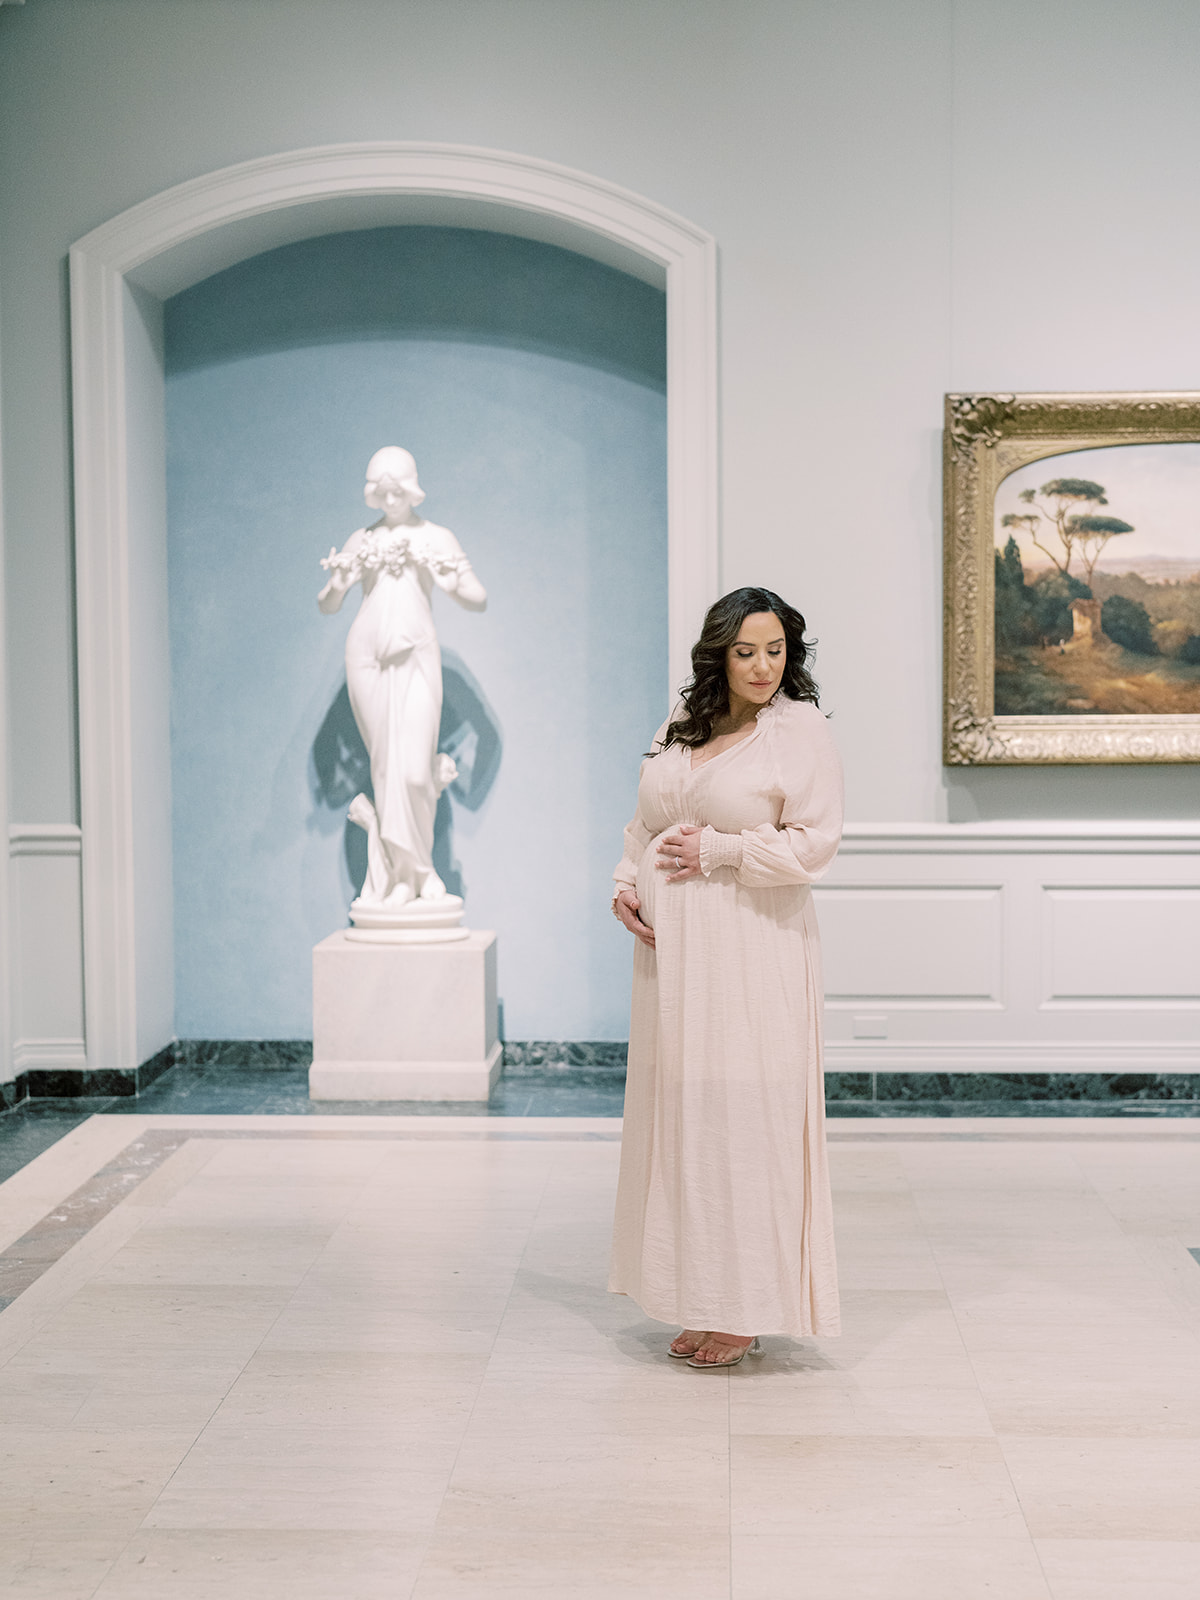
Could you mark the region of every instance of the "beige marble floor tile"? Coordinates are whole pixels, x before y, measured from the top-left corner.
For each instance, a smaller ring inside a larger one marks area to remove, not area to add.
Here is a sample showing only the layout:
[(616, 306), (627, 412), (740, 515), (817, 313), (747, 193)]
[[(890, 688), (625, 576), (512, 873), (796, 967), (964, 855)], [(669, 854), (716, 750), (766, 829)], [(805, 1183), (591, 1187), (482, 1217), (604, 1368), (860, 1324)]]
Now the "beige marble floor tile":
[(546, 1178), (545, 1174), (499, 1173), (481, 1168), (462, 1168), (458, 1172), (443, 1169), (426, 1173), (419, 1171), (378, 1171), (363, 1189), (363, 1204), (389, 1217), (399, 1213), (421, 1216), (448, 1205), (454, 1213), (473, 1210), (496, 1214), (517, 1213), (527, 1216), (537, 1210), (546, 1196)]
[(506, 1374), (514, 1379), (527, 1378), (532, 1370), (560, 1380), (587, 1382), (585, 1374), (601, 1369), (607, 1372), (643, 1372), (657, 1378), (668, 1365), (673, 1370), (680, 1365), (666, 1356), (666, 1347), (679, 1329), (645, 1321), (635, 1310), (626, 1322), (616, 1329), (606, 1341), (533, 1341), (526, 1337), (509, 1337), (502, 1326), (490, 1348), (488, 1366), (490, 1380)]
[(1199, 1155), (1194, 1142), (1173, 1144), (1160, 1138), (1150, 1138), (1131, 1144), (1120, 1145), (1106, 1142), (1090, 1142), (1077, 1147), (1074, 1158), (1080, 1170), (1099, 1192), (1122, 1191), (1146, 1184), (1162, 1189), (1178, 1186), (1193, 1191), (1197, 1182), (1197, 1161)]
[(527, 1597), (552, 1597), (556, 1600), (730, 1600), (728, 1529), (707, 1529), (690, 1519), (675, 1523), (648, 1518), (635, 1511), (617, 1521), (521, 1521), (514, 1530), (495, 1525), (482, 1532), (456, 1521), (438, 1530), (421, 1567), (411, 1600), (523, 1600)]
[(159, 1212), (165, 1224), (180, 1228), (249, 1227), (310, 1227), (334, 1229), (349, 1212), (360, 1191), (351, 1185), (307, 1185), (300, 1182), (267, 1184), (204, 1182), (199, 1179), (180, 1190)]
[(1053, 1193), (957, 1197), (948, 1191), (934, 1201), (919, 1195), (917, 1204), (922, 1230), (936, 1249), (961, 1241), (987, 1247), (1007, 1242), (1022, 1251), (1037, 1244), (1064, 1244), (1072, 1240), (1099, 1254), (1102, 1246), (1119, 1250), (1124, 1242), (1120, 1226), (1099, 1197), (1092, 1195), (1065, 1198)]
[(5, 1531), (0, 1542), (0, 1590), (8, 1600), (90, 1600), (126, 1546), (127, 1535), (98, 1532), (82, 1535), (63, 1525), (42, 1533)]
[(432, 1316), (455, 1315), (476, 1317), (493, 1324), (499, 1321), (512, 1294), (513, 1275), (489, 1274), (481, 1279), (470, 1273), (432, 1269), (420, 1272), (398, 1271), (387, 1280), (330, 1281), (314, 1271), (308, 1275), (289, 1303), (292, 1310), (302, 1314), (326, 1312), (335, 1317), (382, 1317), (419, 1311)]
[(329, 1240), (329, 1231), (325, 1228), (228, 1226), (219, 1228), (177, 1227), (154, 1218), (92, 1277), (93, 1284), (295, 1286), (303, 1280)]
[(874, 1537), (973, 1541), (1025, 1537), (1025, 1527), (1004, 1459), (993, 1438), (909, 1438), (890, 1436), (798, 1437), (738, 1434), (731, 1438), (733, 1527), (735, 1535), (812, 1536), (832, 1541)]
[(689, 1371), (684, 1363), (663, 1360), (655, 1366), (601, 1364), (587, 1358), (550, 1367), (493, 1360), (477, 1396), (471, 1418), (472, 1435), (515, 1429), (531, 1432), (539, 1430), (554, 1438), (566, 1431), (580, 1437), (608, 1433), (646, 1443), (660, 1436), (725, 1441), (729, 1427), (728, 1391), (719, 1379), (710, 1383), (710, 1375)]
[(230, 1386), (249, 1358), (245, 1350), (181, 1346), (122, 1348), (104, 1345), (90, 1347), (69, 1343), (43, 1347), (35, 1338), (19, 1351), (0, 1371), (13, 1375), (14, 1386), (30, 1378), (74, 1381), (86, 1379), (92, 1392), (109, 1383), (117, 1389), (134, 1385), (143, 1374), (148, 1384), (172, 1383), (185, 1373), (195, 1376), (199, 1382)]
[(505, 1340), (527, 1346), (531, 1356), (537, 1351), (565, 1350), (577, 1354), (588, 1352), (602, 1362), (606, 1351), (624, 1333), (636, 1329), (663, 1349), (678, 1330), (674, 1328), (663, 1338), (649, 1330), (662, 1325), (650, 1324), (631, 1299), (606, 1293), (603, 1276), (561, 1275), (523, 1267), (514, 1281), (499, 1330)]
[(911, 1190), (910, 1179), (896, 1151), (874, 1146), (842, 1146), (830, 1145), (829, 1162), (833, 1185), (838, 1195), (867, 1190), (908, 1194)]
[[(1101, 1196), (1115, 1218), (1123, 1236), (1130, 1241), (1159, 1237), (1174, 1237), (1194, 1247), (1197, 1242), (1197, 1228), (1200, 1223), (1200, 1194), (1193, 1189), (1184, 1190), (1178, 1186), (1159, 1191), (1150, 1189), (1122, 1192), (1119, 1196), (1109, 1193)], [(1196, 1162), (1200, 1166), (1200, 1152), (1196, 1152)]]
[(408, 1285), (458, 1281), (478, 1286), (485, 1293), (505, 1284), (510, 1286), (521, 1263), (522, 1250), (507, 1240), (491, 1249), (480, 1243), (439, 1250), (433, 1241), (407, 1239), (402, 1236), (393, 1238), (389, 1246), (372, 1247), (364, 1243), (337, 1241), (321, 1252), (306, 1275), (306, 1286), (335, 1293), (343, 1289), (376, 1288), (385, 1293), (401, 1292)]
[(112, 1432), (123, 1428), (156, 1429), (197, 1434), (206, 1425), (230, 1391), (242, 1368), (240, 1357), (215, 1363), (207, 1351), (194, 1363), (190, 1352), (174, 1350), (159, 1364), (143, 1362), (96, 1373), (92, 1387), (73, 1417), (72, 1427)]
[(312, 1353), (262, 1350), (250, 1360), (222, 1400), (217, 1417), (223, 1427), (246, 1430), (294, 1425), (360, 1429), (365, 1436), (389, 1436), (406, 1429), (450, 1437), (459, 1436), (470, 1418), (486, 1372), (486, 1357), (439, 1354), (425, 1355), (418, 1366), (406, 1357), (382, 1353)]
[(1195, 1325), (1200, 1325), (1200, 1270), (1190, 1251), (1197, 1229), (1192, 1229), (1182, 1237), (1167, 1235), (1139, 1235), (1130, 1239), (1131, 1246), (1136, 1252), (1139, 1262), (1161, 1290)]
[(951, 1293), (949, 1297), (965, 1333), (993, 1327), (1006, 1336), (1009, 1329), (1023, 1327), (1050, 1336), (1056, 1329), (1104, 1332), (1112, 1342), (1121, 1343), (1147, 1333), (1192, 1331), (1169, 1297), (1152, 1286), (1143, 1286), (1140, 1293), (1124, 1296), (1052, 1286), (1006, 1286), (998, 1283), (991, 1292)]
[(193, 1444), (195, 1434), (142, 1429), (111, 1433), (82, 1429), (25, 1428), (12, 1425), (0, 1429), (0, 1480), (6, 1487), (0, 1499), (0, 1539), (50, 1538), (56, 1529), (77, 1536), (130, 1537)]
[(723, 1597), (728, 1594), (728, 1454), (725, 1436), (715, 1448), (692, 1437), (659, 1436), (655, 1441), (610, 1434), (575, 1435), (564, 1429), (557, 1438), (541, 1429), (480, 1434), (470, 1431), (463, 1445), (415, 1593), (427, 1600), (450, 1595), (533, 1594), (683, 1596), (690, 1592)]
[[(934, 1384), (975, 1387), (975, 1377), (955, 1318), (945, 1295), (939, 1291), (843, 1292), (841, 1336), (804, 1342), (785, 1352), (785, 1371), (807, 1366), (813, 1354), (819, 1355), (818, 1370), (871, 1382), (888, 1378), (906, 1387)], [(764, 1364), (770, 1371), (777, 1360), (774, 1342), (768, 1346), (769, 1361)]]
[(0, 1426), (11, 1425), (22, 1427), (69, 1428), (94, 1387), (94, 1377), (83, 1373), (56, 1373), (33, 1370), (10, 1363), (0, 1368)]
[(559, 1234), (551, 1238), (532, 1232), (520, 1263), (522, 1277), (530, 1280), (570, 1282), (588, 1286), (592, 1292), (606, 1297), (609, 1265), (609, 1250), (607, 1238), (602, 1244), (582, 1238), (574, 1240)]
[(1081, 1193), (1089, 1184), (1077, 1160), (1078, 1145), (1040, 1140), (1014, 1142), (940, 1141), (935, 1139), (925, 1143), (901, 1143), (890, 1152), (916, 1194), (932, 1194), (949, 1191), (964, 1198), (977, 1193), (1017, 1194), (1038, 1190)]
[(497, 1196), (489, 1202), (485, 1192), (467, 1194), (457, 1192), (447, 1184), (442, 1192), (427, 1188), (407, 1192), (369, 1187), (356, 1197), (347, 1215), (350, 1220), (369, 1226), (390, 1228), (400, 1227), (411, 1237), (440, 1233), (448, 1236), (450, 1229), (528, 1228), (542, 1203), (540, 1196), (523, 1197)]
[(1200, 1541), (1137, 1541), (1105, 1538), (1093, 1540), (1038, 1539), (1036, 1546), (1054, 1600), (1195, 1600), (1200, 1593)]
[(1031, 1309), (1029, 1315), (958, 1315), (962, 1341), (974, 1360), (986, 1355), (1020, 1356), (1030, 1351), (1087, 1360), (1106, 1359), (1116, 1368), (1135, 1371), (1151, 1366), (1177, 1367), (1198, 1364), (1200, 1344), (1172, 1306), (1161, 1319), (1106, 1307), (1095, 1301), (1088, 1309), (1056, 1317)]
[(1030, 1529), (1035, 1539), (1098, 1539), (1200, 1541), (1200, 1446), (1193, 1438), (1060, 1438), (1007, 1435), (999, 1441)]
[(525, 1514), (540, 1516), (554, 1502), (585, 1517), (590, 1506), (598, 1520), (610, 1512), (635, 1514), (640, 1505), (654, 1521), (665, 1508), (700, 1502), (694, 1513), (727, 1523), (727, 1510), (723, 1505), (728, 1489), (729, 1455), (727, 1429), (707, 1444), (689, 1435), (659, 1435), (648, 1450), (645, 1439), (604, 1430), (584, 1437), (564, 1426), (547, 1426), (541, 1421), (495, 1429), (469, 1427), (454, 1466), (451, 1496), (459, 1509), (475, 1502), (502, 1516), (504, 1504), (521, 1502)]
[[(405, 1340), (420, 1336), (425, 1342), (420, 1349), (436, 1354), (439, 1339), (445, 1339), (447, 1353), (471, 1354), (480, 1340), (494, 1339), (511, 1296), (511, 1285), (501, 1278), (480, 1286), (465, 1276), (436, 1282), (397, 1282), (383, 1287), (360, 1283), (335, 1285), (307, 1280), (289, 1299), (266, 1338), (264, 1349), (304, 1349), (303, 1339), (312, 1338), (318, 1341), (312, 1348), (339, 1348), (338, 1340), (349, 1340), (342, 1348), (398, 1352)], [(470, 1349), (461, 1343), (463, 1337), (472, 1342)]]
[(1049, 1399), (1056, 1393), (1069, 1395), (1078, 1390), (1107, 1386), (1119, 1390), (1128, 1376), (1133, 1387), (1148, 1379), (1182, 1389), (1192, 1386), (1196, 1380), (1196, 1356), (1194, 1346), (1186, 1340), (1175, 1341), (1176, 1354), (1172, 1357), (1164, 1346), (1159, 1352), (1160, 1359), (1153, 1369), (1127, 1371), (1124, 1352), (1110, 1344), (1099, 1348), (1087, 1341), (1070, 1348), (1043, 1352), (1032, 1339), (1027, 1349), (976, 1352), (972, 1358), (976, 1379), (986, 1398), (1001, 1397), (1006, 1393), (1044, 1391)]
[(456, 1204), (481, 1203), (535, 1203), (544, 1192), (551, 1170), (561, 1159), (561, 1151), (553, 1143), (533, 1144), (432, 1143), (417, 1141), (383, 1147), (382, 1158), (370, 1175), (371, 1196), (383, 1200), (390, 1191), (392, 1198), (429, 1198), (438, 1191), (449, 1191)]
[(425, 1535), (317, 1530), (254, 1529), (216, 1530), (144, 1530), (136, 1534), (95, 1593), (97, 1600), (211, 1600), (218, 1595), (227, 1600), (407, 1600), (426, 1547)]
[(816, 1532), (808, 1537), (757, 1537), (734, 1534), (731, 1600), (1057, 1600), (1045, 1582), (1032, 1542), (1024, 1537), (972, 1540), (859, 1537), (831, 1540)]
[(1051, 1273), (1028, 1274), (1011, 1271), (997, 1264), (988, 1280), (985, 1274), (972, 1274), (972, 1281), (945, 1275), (947, 1298), (963, 1325), (992, 1325), (1005, 1332), (1014, 1325), (1038, 1330), (1059, 1327), (1113, 1329), (1119, 1320), (1122, 1334), (1137, 1332), (1143, 1325), (1179, 1328), (1187, 1324), (1171, 1297), (1144, 1271), (1099, 1283), (1074, 1274), (1056, 1280)]
[(248, 1356), (255, 1349), (287, 1303), (288, 1289), (222, 1285), (200, 1286), (181, 1285), (89, 1284), (76, 1293), (37, 1333), (37, 1351), (42, 1357), (56, 1352), (68, 1357), (84, 1349), (96, 1357), (104, 1351), (119, 1362), (152, 1357), (184, 1348)]
[(1132, 1372), (1122, 1379), (1114, 1379), (1112, 1352), (1085, 1372), (1068, 1356), (1055, 1362), (1040, 1354), (1006, 1364), (978, 1362), (981, 1397), (997, 1434), (1026, 1434), (1081, 1438), (1172, 1437), (1196, 1439), (1200, 1450), (1200, 1374), (1194, 1369), (1176, 1376), (1154, 1369)]
[(405, 1217), (384, 1222), (355, 1212), (330, 1235), (319, 1264), (323, 1270), (339, 1262), (350, 1268), (367, 1266), (394, 1270), (398, 1261), (410, 1262), (414, 1268), (440, 1265), (483, 1272), (515, 1269), (529, 1239), (530, 1220), (514, 1222), (489, 1216), (447, 1218), (443, 1215), (427, 1224)]
[(921, 1218), (912, 1195), (906, 1190), (863, 1190), (836, 1193), (834, 1205), (835, 1230), (839, 1236), (862, 1236), (873, 1240), (894, 1238), (903, 1239), (920, 1238), (922, 1230)]
[(415, 1361), (442, 1354), (487, 1356), (494, 1346), (498, 1318), (451, 1311), (437, 1313), (406, 1307), (392, 1310), (376, 1306), (364, 1315), (349, 1306), (291, 1308), (282, 1313), (258, 1347), (262, 1352), (332, 1352), (406, 1355)]
[(145, 1528), (206, 1529), (300, 1529), (421, 1535), (432, 1530), (458, 1447), (458, 1438), (422, 1438), (415, 1444), (400, 1432), (314, 1426), (306, 1424), (273, 1428), (225, 1426), (219, 1418), (204, 1431), (146, 1515)]
[(355, 1189), (363, 1188), (381, 1168), (389, 1147), (378, 1141), (269, 1138), (260, 1140), (241, 1138), (227, 1141), (215, 1141), (215, 1153), (206, 1170), (206, 1183), (266, 1186), (280, 1184), (347, 1185)]
[(995, 1288), (996, 1283), (1040, 1285), (1085, 1291), (1091, 1289), (1117, 1295), (1154, 1287), (1153, 1278), (1135, 1241), (1123, 1235), (1105, 1240), (1103, 1248), (1092, 1249), (1089, 1237), (1052, 1240), (1024, 1235), (1013, 1240), (997, 1238), (985, 1240), (966, 1234), (959, 1238), (940, 1239), (930, 1245), (949, 1292), (967, 1294)]
[(771, 1434), (805, 1436), (866, 1436), (992, 1438), (994, 1428), (979, 1393), (972, 1388), (931, 1384), (919, 1387), (864, 1385), (850, 1379), (812, 1383), (799, 1374), (789, 1383), (772, 1382), (752, 1368), (729, 1383), (729, 1425), (733, 1434)]
[(930, 1245), (923, 1237), (894, 1237), (883, 1239), (864, 1233), (851, 1235), (842, 1229), (837, 1236), (837, 1253), (839, 1281), (844, 1293), (860, 1293), (868, 1291), (904, 1291), (941, 1292), (944, 1288), (942, 1274)]

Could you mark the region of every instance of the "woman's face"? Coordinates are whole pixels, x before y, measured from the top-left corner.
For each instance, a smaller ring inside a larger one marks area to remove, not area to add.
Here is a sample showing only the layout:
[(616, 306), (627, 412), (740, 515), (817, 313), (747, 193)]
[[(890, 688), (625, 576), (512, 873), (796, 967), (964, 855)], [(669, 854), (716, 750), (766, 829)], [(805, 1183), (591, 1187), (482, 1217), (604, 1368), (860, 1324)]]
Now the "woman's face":
[(387, 477), (367, 483), (365, 497), (368, 505), (382, 511), (386, 522), (390, 525), (395, 525), (407, 519), (414, 502), (414, 497), (411, 491), (394, 480)]
[(755, 707), (765, 706), (780, 686), (786, 662), (786, 642), (782, 624), (776, 614), (763, 612), (748, 615), (742, 624), (735, 642), (727, 649), (726, 672), (730, 693), (730, 710), (735, 710), (739, 701)]

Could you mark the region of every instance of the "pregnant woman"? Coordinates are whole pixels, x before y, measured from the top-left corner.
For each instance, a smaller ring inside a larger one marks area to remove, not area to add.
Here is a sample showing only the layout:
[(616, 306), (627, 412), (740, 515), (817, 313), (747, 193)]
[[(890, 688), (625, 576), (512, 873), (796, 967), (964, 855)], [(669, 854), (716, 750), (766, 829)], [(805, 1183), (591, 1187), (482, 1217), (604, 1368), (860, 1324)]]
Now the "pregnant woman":
[(824, 1121), (821, 1049), (822, 987), (818, 930), (809, 886), (831, 865), (840, 839), (842, 770), (806, 664), (805, 619), (769, 589), (741, 588), (711, 607), (692, 653), (693, 679), (642, 765), (636, 814), (625, 833), (625, 854), (615, 873), (614, 913), (637, 938), (623, 1138), (609, 1288), (632, 1297), (651, 1318), (684, 1326), (668, 1352), (703, 1370), (736, 1365), (762, 1334), (837, 1334), (839, 1313)]

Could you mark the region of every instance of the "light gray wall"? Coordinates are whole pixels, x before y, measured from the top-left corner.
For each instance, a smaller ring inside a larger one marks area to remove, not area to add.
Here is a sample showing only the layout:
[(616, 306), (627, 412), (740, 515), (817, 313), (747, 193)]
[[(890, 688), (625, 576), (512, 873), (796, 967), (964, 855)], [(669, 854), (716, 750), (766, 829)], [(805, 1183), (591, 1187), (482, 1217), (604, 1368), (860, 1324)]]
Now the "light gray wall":
[(1200, 151), (1200, 8), (1184, 0), (746, 0), (474, 0), (199, 0), (33, 0), (0, 10), (0, 254), (13, 814), (24, 820), (69, 821), (76, 813), (70, 568), (65, 250), (91, 227), (167, 185), (260, 153), (336, 141), (407, 137), (500, 147), (565, 163), (640, 191), (713, 232), (721, 248), (724, 583), (766, 582), (800, 603), (823, 641), (818, 664), (847, 763), (852, 817), (1192, 815), (1195, 770), (992, 772), (944, 776), (939, 759), (939, 419), (945, 388), (1157, 388), (1200, 384), (1200, 322), (1194, 308), (1200, 213), (1191, 197)]

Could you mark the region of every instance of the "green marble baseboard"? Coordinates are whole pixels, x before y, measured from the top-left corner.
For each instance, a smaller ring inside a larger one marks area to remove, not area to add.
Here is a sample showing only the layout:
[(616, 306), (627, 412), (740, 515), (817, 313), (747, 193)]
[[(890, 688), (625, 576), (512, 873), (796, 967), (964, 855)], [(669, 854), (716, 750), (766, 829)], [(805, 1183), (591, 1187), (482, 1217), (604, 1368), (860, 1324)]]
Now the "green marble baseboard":
[[(1056, 1114), (1200, 1115), (1200, 1073), (1121, 1073), (1103, 1072), (1046, 1073), (849, 1071), (828, 1071), (825, 1076), (827, 1109), (834, 1116)], [(265, 1041), (184, 1040), (175, 1042), (131, 1072), (101, 1071), (30, 1072), (0, 1090), (0, 1112), (29, 1099), (105, 1096), (135, 1097), (170, 1068), (259, 1070), (294, 1074), (312, 1061), (310, 1040)], [(625, 1076), (626, 1044), (619, 1041), (508, 1041), (504, 1053), (504, 1080), (537, 1086), (619, 1088)]]

